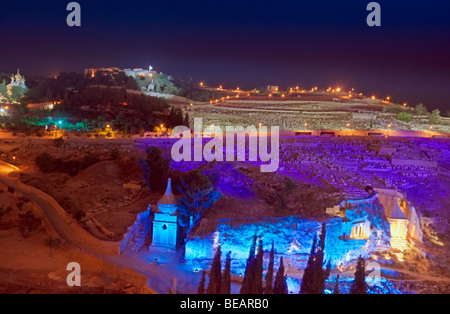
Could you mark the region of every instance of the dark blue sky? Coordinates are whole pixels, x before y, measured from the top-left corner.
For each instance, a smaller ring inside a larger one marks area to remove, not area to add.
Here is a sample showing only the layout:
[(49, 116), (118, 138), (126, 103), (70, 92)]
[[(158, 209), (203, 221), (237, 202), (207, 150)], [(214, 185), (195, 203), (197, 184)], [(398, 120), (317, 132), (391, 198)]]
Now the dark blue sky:
[(0, 71), (13, 72), (18, 66), (25, 75), (54, 75), (61, 71), (80, 71), (88, 67), (116, 66), (121, 67), (147, 67), (150, 63), (158, 71), (205, 81), (212, 85), (222, 84), (226, 87), (256, 87), (269, 84), (285, 86), (340, 86), (357, 89), (381, 97), (389, 95), (395, 100), (412, 104), (423, 102), (430, 108), (440, 107), (444, 110), (450, 110), (450, 2), (441, 0), (400, 0), (378, 1), (382, 9), (382, 27), (373, 29), (366, 25), (368, 0), (355, 0), (267, 1), (263, 0), (219, 1), (172, 1), (168, 0), (126, 1), (78, 1), (82, 8), (82, 27), (73, 29), (66, 25), (66, 6), (70, 1), (17, 0), (2, 3), (0, 53)]

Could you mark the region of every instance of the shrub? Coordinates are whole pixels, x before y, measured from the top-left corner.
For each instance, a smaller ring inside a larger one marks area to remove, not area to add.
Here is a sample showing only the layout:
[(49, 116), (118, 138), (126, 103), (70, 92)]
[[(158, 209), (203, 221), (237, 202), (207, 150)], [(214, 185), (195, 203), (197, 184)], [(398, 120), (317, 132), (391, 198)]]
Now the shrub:
[(437, 124), (441, 121), (440, 110), (438, 109), (434, 109), (436, 110), (433, 110), (429, 118), (429, 120), (431, 124)]
[(425, 106), (421, 103), (417, 105), (416, 106), (414, 110), (415, 115), (424, 115), (428, 114), (428, 110), (427, 110), (426, 106)]
[(404, 112), (402, 112), (398, 114), (397, 119), (401, 121), (408, 122), (408, 123), (412, 121), (412, 115), (410, 113)]
[(54, 146), (57, 148), (60, 148), (65, 142), (63, 138), (62, 137), (58, 137), (60, 138), (55, 139), (52, 141)]
[(42, 172), (47, 173), (54, 171), (55, 167), (55, 165), (54, 160), (52, 156), (45, 152), (43, 153), (42, 153), (36, 157), (35, 162), (37, 166)]
[(110, 159), (115, 160), (119, 159), (120, 157), (120, 152), (117, 148), (113, 148), (109, 151)]
[(20, 221), (19, 230), (21, 234), (24, 238), (26, 238), (32, 234), (32, 233), (38, 229), (41, 224), (40, 218), (36, 218), (34, 214), (30, 211), (27, 212), (27, 213), (19, 215)]

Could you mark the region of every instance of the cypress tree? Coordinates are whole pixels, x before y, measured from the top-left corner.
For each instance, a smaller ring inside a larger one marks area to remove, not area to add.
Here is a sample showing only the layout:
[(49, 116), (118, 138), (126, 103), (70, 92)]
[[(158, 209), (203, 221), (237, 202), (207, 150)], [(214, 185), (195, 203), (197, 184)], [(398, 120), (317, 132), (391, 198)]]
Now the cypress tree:
[(315, 235), (314, 234), (313, 242), (310, 254), (308, 261), (307, 266), (304, 271), (304, 274), (302, 278), (301, 288), (299, 293), (302, 294), (308, 294), (313, 290), (314, 282), (315, 261), (317, 236)]
[(253, 290), (252, 287), (254, 285), (255, 273), (256, 261), (255, 257), (256, 243), (256, 238), (257, 240), (256, 233), (253, 237), (252, 245), (251, 245), (244, 275), (244, 279), (240, 290), (240, 294), (251, 294)]
[(176, 126), (183, 125), (184, 123), (184, 121), (182, 111), (180, 108), (177, 108), (175, 111), (175, 120), (173, 122), (175, 127)]
[(316, 237), (314, 238), (310, 256), (307, 267), (305, 270), (302, 282), (300, 293), (303, 294), (323, 294), (325, 286), (325, 281), (329, 276), (331, 265), (329, 261), (325, 270), (323, 268), (324, 261), (324, 257), (325, 239), (326, 233), (325, 222), (322, 225), (322, 232), (320, 236), (319, 242), (316, 248)]
[(205, 271), (202, 271), (202, 274), (201, 281), (200, 281), (198, 289), (197, 294), (204, 294), (205, 290)]
[(224, 294), (231, 294), (231, 252), (230, 250), (227, 254), (224, 272), (222, 278), (222, 286), (221, 293)]
[(264, 255), (262, 239), (260, 239), (259, 242), (258, 248), (258, 252), (256, 256), (255, 267), (254, 284), (251, 286), (253, 287), (252, 292), (254, 294), (262, 294), (263, 290), (263, 282), (262, 284), (263, 276), (263, 255)]
[(247, 261), (246, 269), (245, 270), (244, 279), (240, 290), (240, 294), (251, 294), (252, 292), (252, 286), (254, 282), (255, 267), (256, 261), (255, 259), (252, 255)]
[(340, 276), (339, 273), (336, 277), (335, 284), (333, 292), (333, 294), (340, 294), (339, 284), (339, 280)]
[(215, 254), (211, 267), (209, 278), (208, 286), (207, 290), (207, 294), (220, 294), (221, 286), (221, 254), (220, 245), (218, 245)]
[(188, 113), (186, 112), (184, 119), (183, 125), (189, 128), (190, 128), (189, 117)]
[(170, 111), (169, 118), (172, 124), (176, 123), (175, 122), (176, 116), (175, 112), (175, 108), (176, 107), (172, 106)]
[(269, 264), (265, 279), (265, 285), (266, 283), (265, 290), (265, 294), (272, 294), (273, 273), (274, 267), (274, 245), (272, 242), (272, 248), (271, 248)]
[(273, 289), (273, 294), (288, 294), (288, 290), (286, 281), (286, 277), (284, 273), (283, 257), (281, 257), (280, 260), (280, 265), (275, 278), (275, 281)]
[(367, 294), (367, 285), (365, 281), (365, 259), (360, 256), (357, 263), (355, 274), (355, 279), (351, 287), (350, 292), (352, 294)]

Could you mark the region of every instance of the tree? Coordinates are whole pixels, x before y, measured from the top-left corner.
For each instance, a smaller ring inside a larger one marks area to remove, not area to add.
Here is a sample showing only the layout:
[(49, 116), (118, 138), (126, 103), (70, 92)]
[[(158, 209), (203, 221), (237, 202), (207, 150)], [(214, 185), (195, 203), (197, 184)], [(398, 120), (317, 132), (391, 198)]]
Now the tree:
[(350, 292), (352, 294), (367, 294), (367, 285), (365, 281), (365, 259), (360, 256), (357, 263), (355, 274), (355, 279), (351, 287)]
[(182, 219), (186, 221), (192, 217), (194, 218), (193, 225), (199, 220), (201, 215), (205, 209), (211, 207), (220, 196), (220, 193), (216, 190), (209, 177), (203, 174), (202, 169), (195, 169), (183, 175), (180, 179), (181, 185), (178, 186), (179, 191), (183, 194), (179, 202), (179, 209)]
[(314, 289), (314, 277), (316, 257), (316, 247), (317, 237), (318, 236), (314, 235), (313, 241), (310, 254), (308, 261), (307, 266), (304, 271), (304, 274), (302, 278), (301, 289), (299, 293), (302, 294), (307, 294)]
[(280, 260), (280, 265), (275, 278), (275, 281), (273, 289), (273, 294), (288, 294), (288, 290), (286, 280), (286, 274), (285, 276), (284, 270), (283, 257), (281, 257)]
[(37, 166), (42, 172), (47, 173), (54, 171), (55, 167), (54, 160), (52, 156), (46, 152), (42, 153), (35, 158), (35, 162)]
[(9, 206), (5, 208), (5, 207), (3, 204), (0, 208), (0, 223), (1, 223), (4, 216), (8, 213), (12, 211), (14, 209), (10, 206)]
[(249, 257), (248, 257), (245, 271), (244, 275), (244, 279), (240, 290), (240, 294), (251, 294), (253, 291), (255, 279), (256, 267), (255, 251), (256, 249), (256, 241), (257, 237), (255, 232), (255, 234), (253, 237), (252, 244), (249, 251)]
[(46, 238), (44, 242), (46, 246), (50, 248), (50, 256), (52, 256), (52, 252), (57, 249), (62, 245), (63, 241), (59, 238), (55, 238), (49, 237), (50, 238)]
[(222, 283), (221, 282), (222, 278), (221, 273), (221, 252), (220, 245), (218, 245), (215, 254), (211, 267), (209, 278), (208, 286), (207, 290), (207, 294), (220, 294), (221, 290)]
[(142, 176), (146, 183), (149, 190), (157, 192), (163, 192), (166, 186), (166, 184), (169, 174), (170, 167), (169, 163), (162, 155), (160, 148), (156, 147), (147, 147), (146, 151), (147, 155), (145, 160), (140, 158), (138, 162), (143, 172)]
[(55, 138), (52, 142), (53, 144), (56, 148), (60, 148), (65, 142), (63, 138), (64, 137), (60, 137), (56, 139)]
[(120, 152), (117, 148), (113, 148), (109, 151), (109, 155), (110, 159), (115, 160), (121, 159), (120, 158)]
[(339, 274), (336, 276), (335, 285), (333, 290), (333, 294), (340, 294), (339, 284), (339, 280), (340, 276)]
[(190, 128), (189, 118), (189, 114), (186, 112), (184, 119), (183, 125), (189, 128)]
[(441, 121), (440, 110), (438, 109), (434, 109), (436, 110), (433, 110), (429, 118), (430, 125), (431, 124), (437, 124)]
[(404, 112), (402, 112), (398, 114), (397, 119), (401, 121), (403, 121), (408, 123), (412, 121), (412, 115), (410, 113)]
[(253, 288), (252, 291), (253, 294), (262, 294), (263, 290), (263, 258), (264, 254), (263, 247), (262, 239), (259, 239), (258, 251), (256, 256), (255, 259), (255, 267), (254, 271), (255, 271)]
[(19, 224), (19, 231), (24, 238), (26, 238), (32, 234), (32, 233), (38, 229), (41, 224), (41, 221), (38, 217), (37, 219), (33, 213), (34, 212), (29, 211), (24, 214), (19, 214), (20, 221)]
[(270, 253), (270, 258), (268, 268), (265, 279), (265, 294), (272, 294), (273, 275), (274, 267), (274, 243), (272, 243), (272, 247)]
[(331, 265), (329, 261), (325, 270), (323, 269), (324, 261), (324, 257), (325, 239), (326, 231), (325, 224), (322, 224), (322, 230), (319, 241), (318, 246), (315, 245), (317, 240), (316, 235), (314, 238), (310, 256), (306, 267), (303, 275), (301, 287), (300, 294), (323, 294), (325, 286), (325, 280), (329, 277)]
[(140, 90), (139, 84), (137, 82), (133, 77), (129, 76), (126, 80), (126, 88), (132, 90)]
[(226, 258), (225, 267), (222, 278), (222, 284), (221, 293), (224, 294), (231, 294), (231, 252), (230, 250), (227, 254)]
[(418, 103), (420, 104), (416, 105), (414, 111), (415, 115), (427, 115), (428, 113), (428, 109), (427, 111), (426, 105), (425, 107), (422, 103)]
[(197, 294), (204, 294), (205, 292), (205, 273), (207, 272), (203, 271), (202, 270), (202, 275), (199, 285), (198, 289)]

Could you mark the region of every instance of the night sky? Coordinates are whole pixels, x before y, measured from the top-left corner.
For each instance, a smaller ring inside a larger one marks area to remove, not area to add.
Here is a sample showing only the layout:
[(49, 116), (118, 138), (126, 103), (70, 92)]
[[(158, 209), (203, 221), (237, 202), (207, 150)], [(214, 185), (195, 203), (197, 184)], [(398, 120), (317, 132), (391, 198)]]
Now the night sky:
[(82, 27), (70, 27), (66, 26), (66, 6), (71, 1), (16, 1), (2, 1), (0, 24), (1, 33), (0, 71), (13, 72), (19, 67), (25, 76), (53, 76), (62, 71), (81, 71), (89, 67), (147, 67), (151, 65), (158, 71), (179, 76), (188, 76), (215, 86), (251, 88), (267, 85), (320, 87), (337, 86), (352, 88), (381, 97), (391, 96), (394, 101), (407, 102), (412, 105), (422, 102), (430, 109), (440, 107), (442, 112), (450, 109), (450, 2), (443, 0), (378, 1), (382, 9), (382, 27), (369, 28), (366, 23), (368, 0), (254, 1), (250, 0), (232, 1), (172, 1), (168, 0), (126, 1), (78, 1), (82, 9)]

